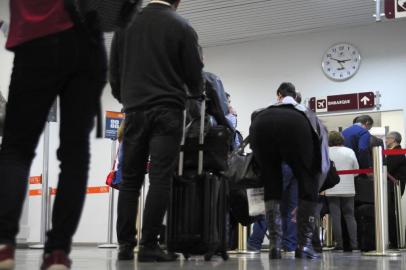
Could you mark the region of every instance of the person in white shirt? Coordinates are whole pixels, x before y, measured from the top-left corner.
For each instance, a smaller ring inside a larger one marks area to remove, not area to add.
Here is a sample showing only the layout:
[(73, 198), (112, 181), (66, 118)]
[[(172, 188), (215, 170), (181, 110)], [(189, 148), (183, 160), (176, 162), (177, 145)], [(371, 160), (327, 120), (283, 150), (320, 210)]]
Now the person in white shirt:
[[(328, 201), (330, 213), (332, 217), (333, 233), (336, 244), (335, 250), (342, 250), (343, 248), (341, 215), (344, 217), (350, 240), (351, 250), (355, 250), (358, 248), (357, 239), (357, 226), (354, 214), (354, 200), (355, 192), (354, 177), (353, 173), (348, 175), (340, 175), (340, 183), (333, 188), (326, 190), (326, 194)], [(356, 156), (353, 150), (344, 146), (344, 137), (339, 132), (333, 131), (329, 135), (329, 151), (330, 159), (336, 164), (337, 171), (348, 170), (357, 170), (359, 166)]]

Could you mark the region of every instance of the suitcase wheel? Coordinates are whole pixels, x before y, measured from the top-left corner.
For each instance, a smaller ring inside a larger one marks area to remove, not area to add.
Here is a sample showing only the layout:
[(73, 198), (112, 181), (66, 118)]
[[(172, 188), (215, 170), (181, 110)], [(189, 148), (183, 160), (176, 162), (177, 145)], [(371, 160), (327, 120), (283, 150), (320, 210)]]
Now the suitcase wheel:
[(227, 261), (229, 258), (229, 256), (227, 252), (222, 252), (221, 256), (224, 261)]
[(183, 256), (185, 260), (187, 260), (191, 257), (190, 254), (186, 253), (183, 253)]

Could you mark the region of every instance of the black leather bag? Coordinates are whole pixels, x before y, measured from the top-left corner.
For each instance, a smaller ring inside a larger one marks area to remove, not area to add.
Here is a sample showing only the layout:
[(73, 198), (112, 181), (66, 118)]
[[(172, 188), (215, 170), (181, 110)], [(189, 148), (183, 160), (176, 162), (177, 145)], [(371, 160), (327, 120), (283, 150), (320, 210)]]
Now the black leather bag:
[(332, 188), (338, 184), (340, 183), (340, 178), (338, 174), (337, 173), (336, 167), (334, 162), (330, 160), (330, 168), (329, 170), (326, 178), (325, 181), (320, 190), (321, 192)]
[(229, 179), (231, 189), (239, 189), (258, 188), (263, 187), (263, 184), (260, 175), (258, 166), (255, 161), (253, 153), (245, 153), (244, 151), (245, 147), (249, 144), (249, 137), (247, 137), (238, 149), (232, 152), (228, 161), (228, 166), (229, 168), (225, 176)]
[(226, 175), (229, 181), (230, 191), (230, 212), (234, 219), (242, 225), (247, 226), (256, 221), (256, 217), (249, 215), (249, 210), (247, 192), (247, 188), (257, 188), (263, 186), (259, 172), (258, 167), (255, 162), (254, 157), (252, 153), (245, 154), (244, 151), (245, 147), (249, 144), (249, 138), (246, 138), (238, 149), (233, 152), (232, 153), (229, 159), (229, 168)]
[(192, 125), (191, 129), (187, 132), (185, 146), (184, 144), (183, 150), (185, 155), (185, 159), (184, 163), (185, 169), (195, 169), (198, 165), (198, 157), (197, 152), (202, 149), (204, 154), (203, 167), (204, 171), (217, 172), (224, 172), (228, 170), (228, 165), (227, 161), (232, 138), (232, 133), (226, 126), (217, 126), (213, 127), (206, 125), (203, 145), (199, 145), (199, 137), (195, 127), (198, 121), (195, 121)]

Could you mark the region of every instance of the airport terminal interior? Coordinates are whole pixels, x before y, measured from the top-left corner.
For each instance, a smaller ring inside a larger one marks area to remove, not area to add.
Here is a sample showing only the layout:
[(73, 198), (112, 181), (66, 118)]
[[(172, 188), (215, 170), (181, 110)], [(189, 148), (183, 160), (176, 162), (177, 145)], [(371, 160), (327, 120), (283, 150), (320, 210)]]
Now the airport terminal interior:
[[(189, 251), (180, 252), (176, 261), (147, 263), (137, 261), (138, 246), (134, 249), (135, 259), (119, 260), (119, 246), (116, 225), (119, 215), (117, 208), (120, 191), (106, 183), (106, 178), (120, 161), (120, 128), (126, 113), (114, 94), (114, 85), (108, 81), (101, 96), (102, 126), (102, 138), (96, 138), (96, 128), (90, 134), (90, 160), (86, 198), (78, 227), (73, 237), (72, 251), (69, 256), (72, 261), (72, 268), (42, 268), (54, 270), (76, 269), (125, 270), (194, 269), (198, 270), (345, 269), (373, 270), (406, 269), (406, 196), (402, 197), (406, 180), (406, 114), (406, 0), (401, 0), (181, 0), (176, 11), (196, 32), (205, 72), (209, 72), (220, 103), (227, 93), (225, 120), (241, 135), (229, 140), (229, 152), (223, 163), (231, 167), (234, 143), (240, 144), (252, 131), (252, 112), (283, 101), (277, 94), (285, 81), (295, 86), (293, 103), (316, 116), (321, 126), (326, 126), (331, 140), (333, 133), (344, 140), (336, 145), (330, 140), (330, 157), (332, 161), (331, 148), (342, 146), (347, 140), (346, 131), (355, 126), (364, 128), (368, 135), (368, 153), (369, 165), (365, 166), (358, 153), (361, 142), (354, 149), (356, 166), (343, 168), (345, 162), (335, 161), (337, 179), (351, 179), (352, 192), (337, 191), (339, 183), (320, 194), (324, 199), (320, 218), (312, 216), (307, 221), (297, 212), (298, 206), (297, 190), (293, 208), (288, 208), (284, 222), (284, 236), (303, 232), (306, 222), (316, 219), (312, 242), (315, 248), (318, 242), (319, 259), (295, 259), (295, 247), (291, 250), (283, 243), (281, 259), (271, 260), (276, 230), (266, 230), (269, 206), (263, 199), (265, 190), (256, 188), (242, 189), (247, 208), (234, 210), (240, 213), (246, 211), (251, 221), (246, 224), (235, 217), (232, 210), (234, 201), (215, 201), (201, 219), (203, 224), (213, 212), (217, 213), (216, 220), (224, 230), (217, 235), (227, 235), (225, 243), (229, 258), (223, 261), (220, 250), (210, 259), (204, 253), (185, 259), (183, 255)], [(57, 190), (60, 167), (57, 152), (60, 142), (60, 104), (57, 99), (51, 110), (30, 168), (28, 188), (22, 211), (16, 243), (15, 270), (40, 269), (47, 230), (52, 228), (51, 216)], [(17, 27), (11, 24), (10, 3), (26, 0), (0, 0), (0, 124), (1, 130), (14, 72), (14, 52), (5, 45)], [(145, 182), (140, 192), (136, 223), (138, 240), (142, 237), (143, 212), (149, 189), (149, 175), (145, 173)], [(159, 242), (164, 249), (178, 240), (170, 229), (176, 207), (169, 207), (159, 236), (173, 242)], [(405, 177), (391, 172), (389, 157), (404, 158)], [(341, 198), (341, 225), (335, 225), (331, 198)], [(104, 46), (111, 61), (114, 32), (104, 32)], [(143, 0), (141, 8), (156, 5), (167, 6), (172, 0)], [(2, 266), (2, 218), (0, 210), (0, 270)], [(86, 112), (85, 107), (74, 106), (74, 112)], [(227, 173), (222, 172), (217, 176), (227, 182)], [(352, 212), (353, 228), (349, 224), (348, 211)], [(358, 181), (362, 176), (369, 181), (367, 185)], [(209, 106), (216, 104), (207, 93)], [(214, 116), (210, 116), (212, 121), (222, 123)], [(352, 239), (354, 231), (358, 231), (358, 238)], [(179, 204), (183, 210), (192, 206)], [(247, 147), (246, 152), (260, 151)], [(180, 230), (184, 225), (179, 223), (175, 226)], [(0, 178), (0, 190), (4, 187)], [(294, 229), (285, 224), (294, 224)], [(378, 139), (375, 145), (372, 138)]]

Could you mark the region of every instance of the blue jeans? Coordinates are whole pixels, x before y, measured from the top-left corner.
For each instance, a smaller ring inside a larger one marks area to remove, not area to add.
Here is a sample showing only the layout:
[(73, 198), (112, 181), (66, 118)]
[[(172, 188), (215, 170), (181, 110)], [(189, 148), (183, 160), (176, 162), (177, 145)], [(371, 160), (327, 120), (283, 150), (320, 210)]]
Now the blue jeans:
[[(292, 222), (292, 211), (297, 207), (298, 203), (298, 185), (297, 181), (293, 175), (292, 171), (288, 165), (284, 164), (282, 167), (283, 175), (283, 193), (281, 205), (282, 224), (283, 232), (283, 239), (282, 243), (283, 247), (286, 251), (293, 251), (296, 249), (297, 241), (297, 232), (296, 223)], [(261, 215), (257, 220), (253, 227), (253, 231), (251, 235), (248, 240), (248, 245), (250, 249), (260, 250), (267, 230), (267, 225), (265, 216)]]

